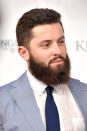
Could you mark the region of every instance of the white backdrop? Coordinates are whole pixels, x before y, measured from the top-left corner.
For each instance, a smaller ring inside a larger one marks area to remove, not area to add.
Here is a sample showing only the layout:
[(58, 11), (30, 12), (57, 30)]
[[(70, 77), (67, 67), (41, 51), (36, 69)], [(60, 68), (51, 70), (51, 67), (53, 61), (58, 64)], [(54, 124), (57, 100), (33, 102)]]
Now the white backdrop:
[(87, 76), (86, 78), (87, 70), (87, 24), (87, 0), (66, 0), (68, 1), (62, 0), (16, 0), (1, 0), (0, 3), (0, 86), (5, 84), (11, 81), (16, 79), (25, 71), (27, 67), (25, 61), (18, 55), (17, 50), (17, 46), (15, 34), (15, 30), (18, 19), (20, 18), (23, 13), (33, 8), (39, 7), (40, 8), (42, 7), (55, 9), (56, 10), (62, 14), (62, 21), (64, 26), (65, 32), (66, 42), (68, 54), (69, 54), (71, 62), (71, 76), (75, 78), (79, 79), (84, 82), (87, 83)]

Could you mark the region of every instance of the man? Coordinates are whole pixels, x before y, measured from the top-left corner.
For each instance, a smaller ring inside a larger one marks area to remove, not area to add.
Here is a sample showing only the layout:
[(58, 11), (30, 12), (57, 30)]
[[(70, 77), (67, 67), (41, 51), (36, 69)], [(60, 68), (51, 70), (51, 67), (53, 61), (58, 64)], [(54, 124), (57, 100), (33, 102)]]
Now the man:
[[(0, 125), (2, 130), (7, 131), (63, 131), (87, 131), (87, 110), (86, 106), (87, 100), (87, 85), (77, 80), (70, 78), (70, 61), (67, 52), (65, 42), (64, 31), (63, 26), (61, 20), (61, 15), (57, 12), (53, 10), (49, 9), (33, 9), (24, 14), (19, 20), (16, 29), (16, 33), (18, 44), (18, 51), (21, 56), (27, 63), (28, 67), (28, 71), (27, 71), (15, 81), (12, 82), (0, 88)], [(50, 97), (47, 91), (48, 88), (52, 89)], [(48, 104), (55, 104), (48, 107)], [(53, 102), (49, 102), (48, 99), (51, 101)], [(51, 113), (51, 108), (53, 109)], [(54, 110), (55, 107), (55, 112)]]

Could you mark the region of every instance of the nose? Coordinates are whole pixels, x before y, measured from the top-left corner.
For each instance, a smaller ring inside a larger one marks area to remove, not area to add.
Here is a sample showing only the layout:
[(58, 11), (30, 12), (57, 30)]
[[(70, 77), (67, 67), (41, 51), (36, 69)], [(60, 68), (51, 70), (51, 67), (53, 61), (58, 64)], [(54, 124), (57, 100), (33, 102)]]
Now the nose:
[(61, 50), (61, 46), (59, 46), (56, 42), (53, 46), (53, 56), (60, 55), (62, 51)]

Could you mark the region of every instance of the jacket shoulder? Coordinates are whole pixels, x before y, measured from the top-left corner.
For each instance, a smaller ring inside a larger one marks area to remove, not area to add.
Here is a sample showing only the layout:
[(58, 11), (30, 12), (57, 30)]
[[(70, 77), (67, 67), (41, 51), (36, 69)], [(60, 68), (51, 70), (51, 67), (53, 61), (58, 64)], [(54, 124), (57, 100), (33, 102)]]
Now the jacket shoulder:
[(19, 81), (23, 80), (26, 75), (27, 71), (24, 72), (24, 73), (15, 80), (2, 86), (0, 86), (0, 92), (4, 90), (7, 90), (11, 88)]
[(0, 87), (0, 115), (2, 115), (3, 114), (5, 109), (8, 107), (9, 103), (13, 102), (13, 98), (10, 93), (11, 90), (14, 90), (15, 86), (15, 84), (17, 84), (19, 82), (23, 81), (24, 78), (25, 80), (26, 72), (24, 72), (18, 79), (9, 83), (5, 85)]
[(69, 87), (72, 88), (73, 86), (73, 90), (75, 88), (77, 88), (81, 90), (87, 90), (87, 84), (83, 82), (81, 82), (81, 81), (77, 79), (71, 78), (68, 83)]

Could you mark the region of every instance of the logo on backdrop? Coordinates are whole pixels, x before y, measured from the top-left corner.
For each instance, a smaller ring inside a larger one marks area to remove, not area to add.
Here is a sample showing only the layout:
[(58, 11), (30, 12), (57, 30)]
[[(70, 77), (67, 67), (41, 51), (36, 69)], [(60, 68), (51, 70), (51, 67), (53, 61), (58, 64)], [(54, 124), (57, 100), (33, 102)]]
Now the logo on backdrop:
[(87, 52), (87, 41), (83, 40), (78, 41), (80, 40), (78, 40), (74, 43), (76, 43), (76, 51), (80, 52), (79, 51)]
[[(3, 50), (1, 51), (5, 50), (9, 51), (13, 53), (14, 53), (14, 52), (17, 48), (17, 41), (13, 39), (8, 39), (6, 40), (0, 40), (0, 50)], [(86, 52), (87, 52), (87, 41), (85, 40), (76, 40), (75, 43), (76, 47), (75, 45), (75, 49), (78, 53), (79, 51)]]
[(0, 40), (0, 50), (5, 51), (3, 50), (9, 51), (13, 53), (14, 53), (15, 49), (16, 51), (17, 45), (17, 41), (13, 39), (8, 39), (6, 40)]

